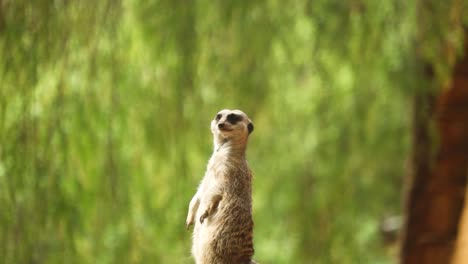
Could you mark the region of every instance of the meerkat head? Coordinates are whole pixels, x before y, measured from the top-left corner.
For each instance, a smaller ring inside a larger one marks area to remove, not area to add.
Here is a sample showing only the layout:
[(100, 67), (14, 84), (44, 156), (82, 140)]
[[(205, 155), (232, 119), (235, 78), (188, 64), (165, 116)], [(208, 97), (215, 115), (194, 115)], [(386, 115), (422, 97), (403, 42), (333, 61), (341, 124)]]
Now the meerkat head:
[(211, 123), (211, 130), (214, 137), (215, 145), (220, 145), (228, 141), (233, 141), (245, 144), (249, 135), (251, 134), (254, 129), (253, 123), (252, 122), (245, 113), (239, 110), (232, 110), (224, 109), (217, 113), (215, 117)]

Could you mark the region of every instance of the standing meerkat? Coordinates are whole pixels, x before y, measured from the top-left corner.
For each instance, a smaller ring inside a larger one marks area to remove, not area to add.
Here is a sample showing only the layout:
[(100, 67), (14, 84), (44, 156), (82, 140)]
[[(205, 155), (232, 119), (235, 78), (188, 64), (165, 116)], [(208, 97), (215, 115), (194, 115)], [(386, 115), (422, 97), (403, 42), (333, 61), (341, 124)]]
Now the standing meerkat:
[(186, 223), (187, 229), (192, 223), (194, 225), (192, 253), (197, 264), (245, 264), (256, 263), (251, 260), (254, 253), (253, 242), (252, 195), (252, 175), (246, 160), (245, 154), (249, 136), (252, 132), (254, 127), (251, 121), (245, 113), (239, 110), (225, 110), (220, 111), (211, 122), (211, 130), (214, 140), (214, 151), (208, 163), (205, 175), (190, 203)]

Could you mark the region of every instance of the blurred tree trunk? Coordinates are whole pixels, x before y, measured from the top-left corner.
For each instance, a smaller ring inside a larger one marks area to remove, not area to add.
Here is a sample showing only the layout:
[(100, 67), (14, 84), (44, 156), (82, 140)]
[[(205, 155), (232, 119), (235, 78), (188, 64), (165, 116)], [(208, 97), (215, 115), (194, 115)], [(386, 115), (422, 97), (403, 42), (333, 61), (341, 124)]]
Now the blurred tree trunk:
[[(401, 254), (401, 263), (408, 264), (445, 264), (449, 262), (453, 254), (456, 240), (459, 233), (459, 224), (464, 205), (468, 170), (468, 45), (465, 40), (465, 49), (464, 58), (457, 63), (453, 75), (451, 85), (436, 96), (432, 94), (418, 94), (414, 101), (412, 170), (408, 176), (411, 181), (407, 199), (406, 209), (407, 216)], [(468, 259), (463, 259), (460, 263), (468, 263)]]
[[(460, 62), (455, 72), (454, 81), (453, 86), (459, 89), (461, 97), (460, 104), (460, 114), (463, 122), (460, 128), (460, 134), (464, 133), (464, 137), (460, 136), (459, 148), (460, 152), (460, 158), (464, 161), (465, 175), (465, 179), (468, 178), (468, 105), (468, 31), (466, 31), (465, 38), (465, 54), (464, 60)], [(462, 264), (468, 262), (468, 205), (467, 200), (468, 188), (465, 188), (465, 202), (463, 211), (463, 215), (460, 221), (459, 228), (459, 233), (454, 254), (453, 264)], [(462, 99), (464, 96), (464, 105)]]

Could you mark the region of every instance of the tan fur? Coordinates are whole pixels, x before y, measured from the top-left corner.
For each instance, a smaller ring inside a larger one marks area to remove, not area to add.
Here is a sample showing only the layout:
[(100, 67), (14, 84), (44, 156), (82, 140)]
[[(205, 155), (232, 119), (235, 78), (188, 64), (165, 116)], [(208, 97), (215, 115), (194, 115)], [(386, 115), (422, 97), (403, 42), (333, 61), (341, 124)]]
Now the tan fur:
[[(245, 152), (249, 135), (253, 129), (253, 125), (245, 113), (239, 110), (226, 110), (219, 111), (218, 116), (211, 123), (211, 129), (214, 139), (214, 152), (207, 166), (207, 170), (203, 179), (190, 203), (186, 224), (188, 228), (194, 222), (193, 242), (192, 253), (197, 264), (244, 264), (255, 263), (251, 259), (254, 253), (253, 242), (253, 231), (251, 187), (252, 175), (245, 158)], [(241, 121), (231, 123), (227, 117), (232, 114), (242, 117)], [(224, 126), (220, 130), (219, 125)]]

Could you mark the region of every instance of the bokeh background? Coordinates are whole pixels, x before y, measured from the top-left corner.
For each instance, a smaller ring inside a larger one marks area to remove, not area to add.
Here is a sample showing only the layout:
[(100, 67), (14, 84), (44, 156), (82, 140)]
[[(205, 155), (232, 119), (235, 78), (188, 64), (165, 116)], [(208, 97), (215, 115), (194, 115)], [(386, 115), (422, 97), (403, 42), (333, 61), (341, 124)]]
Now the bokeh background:
[[(212, 149), (209, 122), (220, 109), (242, 109), (253, 119), (255, 130), (251, 136), (247, 156), (254, 174), (255, 259), (262, 263), (395, 263), (398, 258), (398, 245), (385, 243), (381, 228), (384, 219), (402, 216), (405, 175), (408, 162), (413, 96), (431, 90), (445, 82), (456, 57), (461, 56), (462, 26), (468, 24), (465, 1), (411, 0), (376, 1), (372, 0), (258, 1), (109, 0), (53, 1), (0, 0), (0, 263), (190, 263), (191, 232), (184, 229), (188, 204), (203, 174)], [(434, 78), (428, 81), (425, 66), (428, 62), (434, 66)]]

